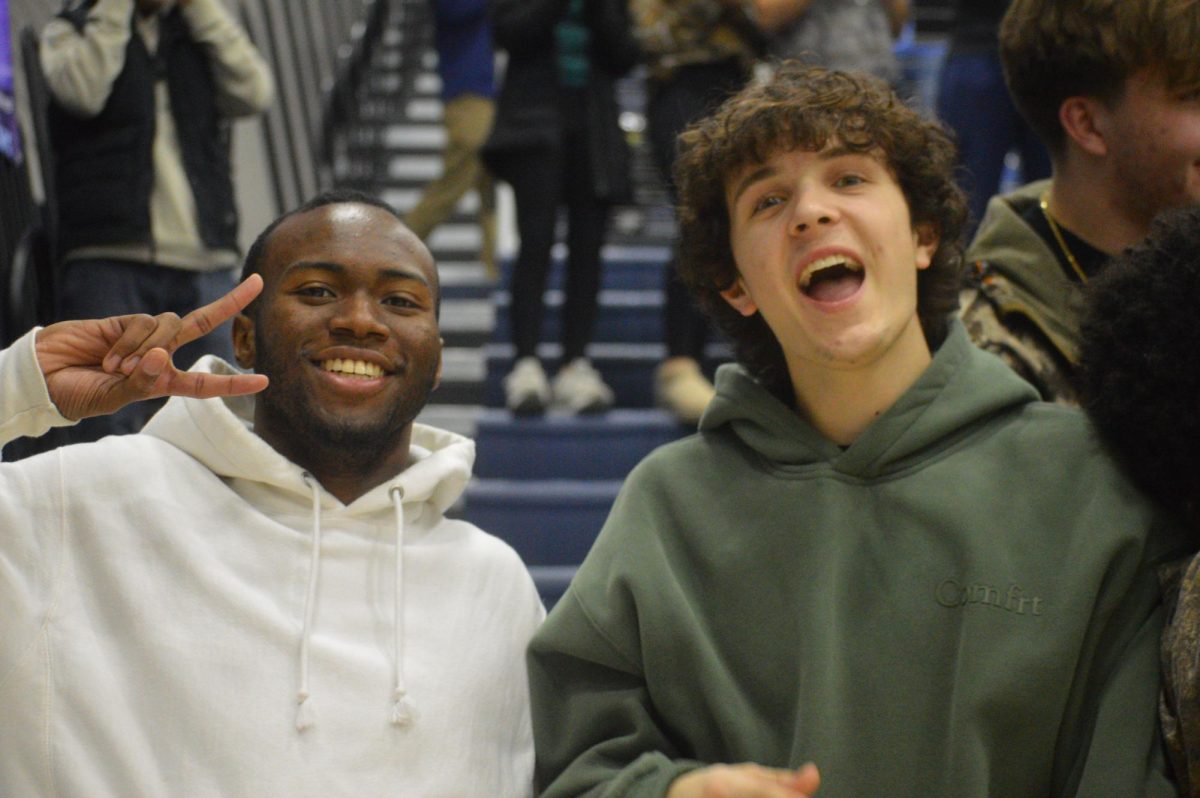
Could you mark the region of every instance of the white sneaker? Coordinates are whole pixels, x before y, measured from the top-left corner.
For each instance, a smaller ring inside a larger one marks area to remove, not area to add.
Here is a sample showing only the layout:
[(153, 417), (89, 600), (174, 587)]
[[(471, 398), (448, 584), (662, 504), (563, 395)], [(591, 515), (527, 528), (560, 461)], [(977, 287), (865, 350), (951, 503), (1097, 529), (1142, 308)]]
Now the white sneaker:
[(506, 396), (506, 406), (515, 415), (536, 415), (544, 412), (551, 399), (550, 389), (546, 375), (538, 359), (532, 356), (527, 356), (517, 360), (512, 370), (504, 379), (503, 383)]
[(605, 384), (600, 375), (586, 358), (580, 357), (561, 367), (554, 379), (552, 388), (555, 405), (573, 414), (596, 413), (609, 409), (614, 404), (614, 394), (610, 387)]
[(696, 425), (715, 392), (714, 387), (701, 371), (699, 365), (694, 359), (685, 357), (674, 357), (665, 361), (657, 368), (655, 376), (655, 398), (658, 405), (668, 410), (683, 424)]

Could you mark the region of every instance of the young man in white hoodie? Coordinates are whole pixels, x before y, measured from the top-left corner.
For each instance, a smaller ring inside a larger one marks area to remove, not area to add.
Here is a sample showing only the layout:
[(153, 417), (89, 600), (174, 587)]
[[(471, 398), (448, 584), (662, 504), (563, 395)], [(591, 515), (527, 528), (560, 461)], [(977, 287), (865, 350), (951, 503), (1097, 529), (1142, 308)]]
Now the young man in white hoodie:
[[(514, 551), (471, 525), (443, 517), (469, 478), (474, 449), (470, 440), (413, 422), (441, 373), (437, 275), (430, 253), (384, 204), (363, 195), (325, 194), (269, 226), (247, 256), (247, 279), (226, 297), (181, 319), (171, 314), (65, 322), (31, 332), (0, 355), (0, 441), (34, 434), (147, 397), (173, 396), (140, 434), (112, 437), (0, 466), (0, 790), (0, 795), (530, 795), (532, 750), (523, 649), (544, 614), (531, 580)], [(170, 353), (231, 317), (240, 364), (260, 373), (246, 375), (210, 355), (185, 374), (170, 364)]]

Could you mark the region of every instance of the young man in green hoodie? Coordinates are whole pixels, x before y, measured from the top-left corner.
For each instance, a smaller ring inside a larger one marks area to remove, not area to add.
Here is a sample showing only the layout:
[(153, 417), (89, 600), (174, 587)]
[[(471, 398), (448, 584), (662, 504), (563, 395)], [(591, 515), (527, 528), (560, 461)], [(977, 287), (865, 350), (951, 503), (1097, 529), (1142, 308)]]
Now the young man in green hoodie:
[(657, 450), (632, 472), (600, 537), (572, 585), (531, 644), (529, 660), (539, 781), (547, 795), (740, 796), (973, 796), (1172, 796), (1155, 724), (1160, 600), (1151, 566), (1174, 552), (1174, 534), (1102, 453), (1079, 412), (1045, 404), (998, 359), (973, 347), (953, 315), (966, 210), (953, 178), (954, 151), (946, 134), (869, 78), (786, 63), (765, 84), (747, 88), (681, 136), (676, 175), (680, 199), (681, 275), (733, 342), (738, 362), (722, 368), (699, 434)]

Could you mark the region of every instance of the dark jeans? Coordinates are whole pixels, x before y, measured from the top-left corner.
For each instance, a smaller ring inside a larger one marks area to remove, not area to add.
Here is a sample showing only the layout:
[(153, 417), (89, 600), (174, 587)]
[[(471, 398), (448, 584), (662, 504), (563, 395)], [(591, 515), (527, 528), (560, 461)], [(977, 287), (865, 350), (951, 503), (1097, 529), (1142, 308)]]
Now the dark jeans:
[(1045, 148), (1017, 111), (1005, 86), (999, 54), (974, 52), (948, 55), (941, 72), (936, 114), (957, 134), (960, 158), (964, 169), (963, 188), (968, 192), (972, 230), (982, 218), (987, 202), (998, 191), (1006, 154), (1015, 149), (1022, 160), (1021, 181), (1026, 182), (1050, 176), (1050, 162)]
[[(101, 318), (138, 313), (156, 314), (170, 311), (182, 316), (221, 297), (235, 285), (236, 279), (232, 271), (198, 272), (125, 261), (90, 259), (69, 261), (64, 265), (59, 298), (59, 317), (63, 319)], [(129, 405), (111, 415), (86, 419), (63, 432), (70, 443), (97, 440), (105, 435), (137, 432), (164, 402), (157, 400)], [(178, 368), (188, 368), (202, 355), (212, 353), (233, 363), (232, 326), (228, 321), (208, 335), (183, 346), (174, 354), (173, 361)]]
[[(650, 83), (647, 110), (648, 135), (655, 161), (666, 184), (673, 205), (676, 200), (672, 176), (676, 138), (690, 123), (711, 111), (724, 99), (741, 88), (748, 76), (734, 60), (715, 64), (705, 64), (683, 67), (676, 70), (668, 81)], [(709, 322), (697, 307), (689, 291), (678, 278), (672, 261), (667, 270), (665, 290), (664, 331), (668, 357), (685, 356), (701, 362), (709, 333)]]
[(601, 279), (601, 250), (609, 218), (610, 204), (593, 196), (592, 182), (587, 166), (590, 161), (583, 130), (566, 131), (560, 147), (529, 151), (519, 167), (506, 176), (513, 191), (520, 248), (513, 265), (511, 285), (511, 324), (516, 357), (536, 356), (544, 313), (544, 295), (560, 204), (567, 208), (567, 256), (562, 317), (563, 364), (583, 355), (594, 330)]

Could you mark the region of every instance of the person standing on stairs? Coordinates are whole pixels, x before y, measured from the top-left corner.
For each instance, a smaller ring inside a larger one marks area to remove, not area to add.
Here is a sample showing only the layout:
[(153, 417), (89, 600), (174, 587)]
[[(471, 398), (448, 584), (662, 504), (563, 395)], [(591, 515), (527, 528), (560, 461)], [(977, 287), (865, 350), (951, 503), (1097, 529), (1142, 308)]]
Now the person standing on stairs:
[[(636, 35), (648, 67), (647, 90), (647, 126), (651, 151), (674, 206), (676, 198), (672, 174), (678, 133), (744, 86), (757, 59), (766, 52), (770, 36), (792, 22), (808, 6), (808, 0), (630, 0)], [(694, 426), (713, 394), (713, 386), (701, 369), (705, 349), (711, 327), (678, 277), (673, 261), (667, 265), (665, 277), (663, 322), (666, 357), (656, 370), (654, 386), (655, 402), (671, 412), (681, 423)]]
[[(516, 415), (542, 414), (551, 405), (571, 413), (601, 412), (612, 406), (615, 395), (586, 356), (597, 316), (602, 267), (601, 254), (612, 206), (631, 199), (630, 153), (619, 125), (614, 81), (637, 63), (639, 52), (632, 36), (625, 0), (491, 0), (491, 13), (496, 43), (508, 53), (494, 127), (483, 152), (486, 165), (513, 188), (520, 245), (510, 283), (512, 336), (515, 350), (513, 369), (504, 381), (507, 407)], [(562, 310), (562, 359), (552, 385), (537, 354), (545, 308), (544, 296), (560, 207), (565, 207), (567, 220), (565, 298)]]
[[(270, 69), (223, 0), (70, 0), (42, 30), (38, 52), (50, 97), (48, 117), (59, 219), (58, 248), (64, 258), (57, 312), (59, 318), (91, 318), (170, 310), (181, 314), (225, 294), (233, 286), (238, 256), (238, 218), (232, 178), (231, 120), (267, 110), (275, 92)], [(160, 403), (142, 401), (105, 416), (86, 419), (63, 433), (72, 442), (92, 441), (105, 435), (137, 432)], [(177, 355), (185, 368), (204, 353), (232, 357), (227, 332), (195, 342)]]
[[(439, 283), (432, 255), (389, 207), (366, 194), (342, 192), (321, 195), (270, 224), (248, 251), (241, 284), (226, 296), (181, 318), (171, 313), (64, 322), (34, 330), (0, 353), (0, 440), (36, 434), (149, 397), (172, 396), (141, 432), (70, 446), (0, 467), (0, 790), (4, 796), (273, 796), (390, 795), (531, 796), (533, 759), (524, 650), (544, 611), (528, 572), (511, 547), (465, 522), (444, 517), (468, 481), (475, 451), (471, 440), (414, 422), (440, 378)], [(170, 362), (174, 351), (232, 319), (237, 360), (251, 375), (212, 355), (183, 373)]]
[(796, 58), (818, 66), (846, 71), (862, 71), (873, 75), (897, 89), (901, 78), (900, 64), (894, 50), (895, 41), (901, 34), (911, 14), (911, 0), (805, 0), (803, 11), (789, 24), (772, 37), (770, 53), (779, 59)]
[(443, 107), (443, 119), (446, 141), (441, 175), (425, 187), (418, 202), (405, 216), (405, 224), (424, 241), (452, 213), (462, 196), (473, 187), (477, 192), (479, 205), (477, 217), (481, 235), (480, 258), (491, 278), (496, 276), (495, 252), (496, 236), (495, 195), (492, 178), (482, 163), (480, 151), (491, 129), (494, 116), (494, 55), (487, 0), (430, 0), (434, 29)]
[(1186, 536), (1107, 457), (1081, 410), (1047, 404), (1000, 360), (972, 345), (955, 311), (967, 202), (954, 180), (955, 151), (947, 133), (869, 76), (790, 64), (735, 96), (683, 134), (675, 172), (680, 201), (680, 274), (734, 344), (738, 362), (717, 369), (717, 392), (694, 435), (656, 449), (630, 473), (590, 554), (530, 645), (528, 661), (539, 781), (544, 798), (604, 794), (640, 798), (866, 796), (897, 798), (1175, 798), (1157, 728), (1158, 645), (1164, 617), (1155, 566), (1180, 554)]

